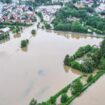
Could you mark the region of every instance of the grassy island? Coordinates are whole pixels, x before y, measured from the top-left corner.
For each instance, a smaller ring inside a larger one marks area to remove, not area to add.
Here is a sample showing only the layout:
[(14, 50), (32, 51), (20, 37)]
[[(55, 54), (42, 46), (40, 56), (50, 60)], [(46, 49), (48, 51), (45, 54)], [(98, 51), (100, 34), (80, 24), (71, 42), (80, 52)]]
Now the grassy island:
[(98, 47), (94, 46), (87, 45), (83, 47), (80, 47), (73, 56), (66, 55), (65, 59), (64, 60), (64, 65), (66, 65), (78, 70), (82, 72), (88, 73), (92, 73), (95, 69), (95, 67), (96, 69), (99, 63), (100, 58), (101, 60), (100, 49)]
[(73, 56), (66, 55), (65, 59), (64, 60), (64, 65), (66, 65), (78, 70), (82, 72), (88, 73), (92, 73), (95, 69), (105, 69), (105, 38), (101, 43), (100, 47), (87, 45), (83, 47), (81, 47), (77, 50)]

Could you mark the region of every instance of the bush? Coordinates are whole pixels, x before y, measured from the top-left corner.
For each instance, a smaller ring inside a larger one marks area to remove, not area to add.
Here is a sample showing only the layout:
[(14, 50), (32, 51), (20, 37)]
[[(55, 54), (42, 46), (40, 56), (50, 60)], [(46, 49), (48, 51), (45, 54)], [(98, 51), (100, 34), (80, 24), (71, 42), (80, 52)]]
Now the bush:
[(66, 65), (70, 66), (69, 62), (70, 62), (69, 54), (68, 56), (67, 54), (64, 60), (64, 65)]
[(9, 33), (5, 33), (0, 35), (0, 40), (5, 40), (10, 38), (10, 37)]
[(32, 99), (29, 105), (37, 105), (37, 101), (34, 99)]
[(45, 21), (44, 20), (44, 25), (46, 29), (51, 29), (51, 25), (49, 24)]
[(94, 76), (90, 75), (87, 80), (87, 82), (89, 82), (94, 78), (92, 77)]
[(37, 14), (40, 18), (42, 22), (43, 20), (43, 16), (41, 12), (37, 12)]
[(56, 98), (52, 96), (51, 98), (50, 96), (50, 100), (51, 104), (55, 104), (56, 102)]
[(53, 29), (58, 30), (67, 31), (71, 31), (71, 24), (69, 23), (65, 24), (63, 23), (59, 23), (53, 27), (55, 28)]
[(83, 88), (83, 85), (80, 80), (76, 80), (76, 81), (72, 83), (71, 88), (72, 95), (75, 95), (81, 93)]
[(66, 93), (64, 93), (61, 97), (61, 103), (66, 103), (68, 101), (68, 97)]
[(35, 35), (36, 34), (36, 30), (33, 29), (31, 32), (32, 35)]
[(80, 22), (76, 21), (77, 22), (73, 22), (71, 26), (71, 31), (76, 32), (78, 32), (87, 33), (87, 29), (83, 26), (82, 25)]
[(21, 48), (27, 47), (28, 43), (29, 45), (29, 40), (27, 38), (26, 40), (22, 40), (21, 43)]
[(105, 70), (105, 58), (103, 57), (102, 57), (99, 64), (99, 69)]
[(74, 55), (75, 55), (76, 58), (82, 57), (82, 56), (92, 50), (92, 47), (89, 45), (85, 45), (87, 46), (81, 47), (79, 48)]

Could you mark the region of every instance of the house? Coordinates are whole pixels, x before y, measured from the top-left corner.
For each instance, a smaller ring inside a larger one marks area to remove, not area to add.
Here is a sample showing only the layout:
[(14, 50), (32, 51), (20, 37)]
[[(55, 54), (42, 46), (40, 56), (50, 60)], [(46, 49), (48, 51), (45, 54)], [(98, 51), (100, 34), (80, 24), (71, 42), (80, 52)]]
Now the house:
[(74, 5), (75, 7), (80, 8), (84, 8), (85, 6), (83, 2), (76, 2)]
[(71, 1), (69, 0), (52, 0), (52, 3), (57, 3), (61, 2), (65, 3)]
[(10, 29), (10, 28), (7, 27), (0, 30), (1, 31), (4, 33), (9, 33)]
[(10, 28), (6, 27), (7, 28), (0, 29), (0, 35), (5, 35), (9, 34)]
[(101, 3), (95, 10), (96, 12), (100, 12), (105, 11), (105, 4)]

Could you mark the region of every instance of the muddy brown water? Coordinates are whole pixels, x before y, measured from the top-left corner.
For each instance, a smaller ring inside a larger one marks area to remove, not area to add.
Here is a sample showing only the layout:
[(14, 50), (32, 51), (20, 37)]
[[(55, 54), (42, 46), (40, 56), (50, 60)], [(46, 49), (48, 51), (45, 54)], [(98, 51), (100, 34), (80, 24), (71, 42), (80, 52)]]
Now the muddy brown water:
[(105, 86), (104, 82), (105, 80), (105, 76), (102, 76), (97, 82), (90, 87), (89, 86), (88, 90), (85, 91), (80, 97), (75, 99), (70, 105), (105, 105)]
[[(23, 32), (19, 38), (15, 38), (11, 35), (11, 40), (1, 44), (0, 45), (0, 105), (28, 105), (28, 104), (33, 97), (36, 99), (40, 102), (49, 98), (49, 96), (53, 95), (58, 91), (61, 89), (66, 85), (79, 76), (78, 74), (71, 71), (67, 72), (64, 68), (63, 63), (64, 58), (66, 54), (72, 54), (81, 46), (88, 45), (86, 44), (95, 45), (93, 44), (99, 45), (99, 44), (102, 39), (100, 38), (92, 37), (84, 35), (71, 35), (70, 33), (62, 32), (54, 32), (50, 31), (38, 30), (36, 36), (32, 37), (31, 36), (31, 31), (34, 27), (33, 25), (32, 27), (26, 28)], [(26, 38), (30, 39), (29, 44), (27, 51), (22, 51), (20, 48), (20, 42), (22, 39), (26, 39)], [(79, 104), (72, 104), (75, 105), (81, 105)], [(97, 105), (95, 104), (90, 104), (93, 105)]]

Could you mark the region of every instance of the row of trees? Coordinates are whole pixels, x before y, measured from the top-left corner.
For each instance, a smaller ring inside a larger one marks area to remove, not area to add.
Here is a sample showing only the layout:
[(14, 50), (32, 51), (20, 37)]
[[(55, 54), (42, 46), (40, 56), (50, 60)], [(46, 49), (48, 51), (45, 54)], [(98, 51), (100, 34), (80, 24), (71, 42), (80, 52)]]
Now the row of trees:
[(20, 26), (9, 26), (12, 32), (18, 34), (20, 33), (18, 32), (20, 32), (24, 29)]
[(87, 31), (86, 27), (82, 26), (82, 24), (78, 21), (74, 21), (76, 22), (66, 23), (62, 23), (64, 22), (59, 23), (56, 25), (54, 25), (54, 29), (56, 30), (69, 31), (76, 32), (87, 33)]
[[(84, 76), (80, 76), (80, 77), (76, 79), (71, 83), (69, 88), (65, 88), (67, 89), (65, 91), (61, 91), (58, 97), (55, 96), (57, 95), (55, 95), (51, 97), (50, 96), (50, 100), (46, 101), (47, 102), (37, 103), (38, 102), (34, 99), (33, 98), (29, 105), (56, 105), (56, 102), (59, 96), (60, 96), (61, 105), (70, 105), (70, 103), (74, 100), (79, 96), (81, 96), (79, 95), (83, 92), (100, 78), (105, 72), (105, 71), (101, 71), (103, 70), (99, 71), (98, 71), (94, 77), (92, 74), (87, 76), (85, 76), (86, 78), (86, 82), (84, 85), (83, 82), (80, 80), (85, 77)], [(71, 96), (70, 96), (67, 94), (69, 90), (70, 92), (71, 90)]]

